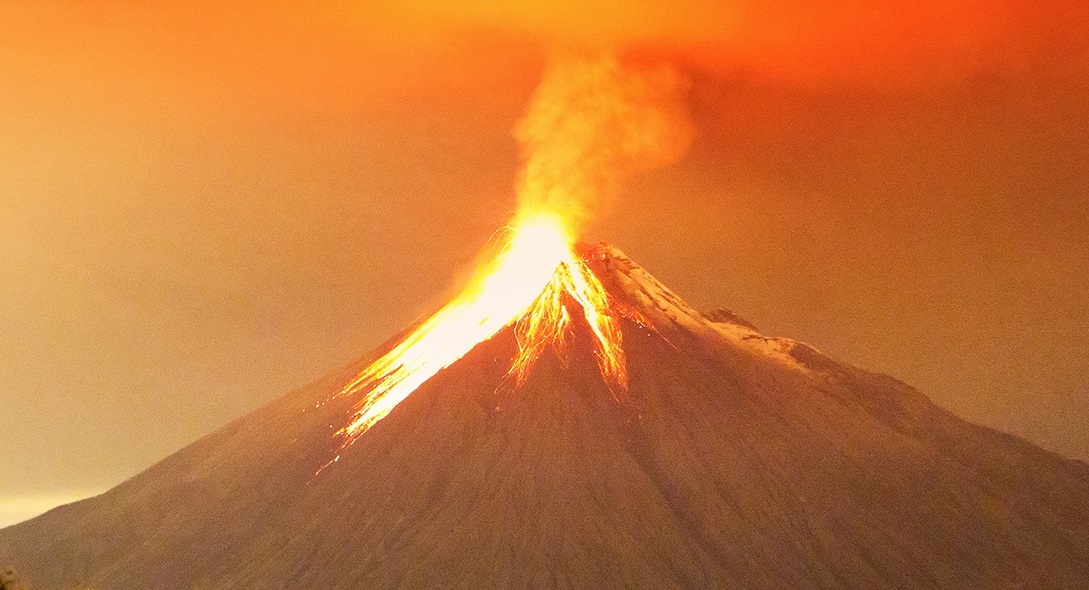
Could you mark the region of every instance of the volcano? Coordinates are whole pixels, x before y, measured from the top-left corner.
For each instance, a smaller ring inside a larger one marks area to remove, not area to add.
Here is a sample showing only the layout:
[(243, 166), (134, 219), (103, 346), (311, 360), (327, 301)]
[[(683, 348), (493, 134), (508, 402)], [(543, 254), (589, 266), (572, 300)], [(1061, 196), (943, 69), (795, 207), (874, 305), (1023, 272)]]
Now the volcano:
[(67, 505), (0, 532), (0, 561), (26, 573), (37, 589), (68, 588), (82, 581), (102, 590), (224, 588), (795, 588), (1089, 588), (1089, 466), (1040, 449), (1018, 438), (960, 420), (910, 387), (890, 377), (842, 364), (800, 342), (767, 336), (726, 309), (701, 315), (613, 247), (599, 244), (581, 253), (614, 304), (632, 311), (620, 318), (628, 386), (619, 392), (603, 377), (590, 325), (573, 312), (565, 355), (545, 347), (529, 375), (510, 387), (510, 363), (520, 353), (516, 326), (509, 325), (427, 380), (347, 448), (335, 434), (353, 414), (353, 399), (336, 392), (405, 337), (398, 336), (360, 362), (243, 417), (98, 497)]

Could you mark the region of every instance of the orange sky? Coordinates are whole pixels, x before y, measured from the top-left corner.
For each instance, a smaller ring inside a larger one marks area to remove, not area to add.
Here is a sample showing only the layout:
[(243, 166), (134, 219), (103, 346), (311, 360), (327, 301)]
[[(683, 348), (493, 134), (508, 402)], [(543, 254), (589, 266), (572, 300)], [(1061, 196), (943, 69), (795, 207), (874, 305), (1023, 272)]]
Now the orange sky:
[(796, 337), (848, 361), (902, 378), (961, 416), (1018, 434), (1070, 456), (1089, 458), (1089, 313), (1089, 150), (1087, 10), (1078, 3), (979, 2), (679, 2), (637, 3), (582, 2), (405, 4), (378, 10), (332, 1), (301, 8), (292, 3), (16, 1), (0, 6), (0, 333), (0, 457), (19, 477), (0, 484), (0, 500), (38, 506), (33, 500), (108, 487), (260, 404), (350, 361), (449, 295), (483, 243), (513, 210), (518, 153), (511, 131), (553, 50), (616, 48), (629, 59), (668, 60), (689, 74), (697, 136), (688, 156), (670, 169), (637, 175), (586, 236), (614, 242), (697, 307), (730, 306), (769, 333)]

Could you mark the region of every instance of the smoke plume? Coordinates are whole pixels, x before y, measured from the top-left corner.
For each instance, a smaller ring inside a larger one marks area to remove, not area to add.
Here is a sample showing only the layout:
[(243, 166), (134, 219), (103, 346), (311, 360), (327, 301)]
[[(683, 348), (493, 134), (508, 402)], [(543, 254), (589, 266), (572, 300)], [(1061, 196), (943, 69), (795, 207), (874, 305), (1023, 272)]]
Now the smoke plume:
[(691, 141), (692, 129), (685, 102), (686, 80), (674, 70), (664, 66), (648, 67), (628, 66), (611, 57), (597, 59), (573, 58), (557, 60), (547, 69), (522, 119), (515, 128), (515, 136), (521, 146), (523, 166), (518, 182), (518, 197), (521, 212), (557, 212), (566, 219), (575, 235), (616, 195), (624, 178), (637, 171), (663, 167), (681, 158)]

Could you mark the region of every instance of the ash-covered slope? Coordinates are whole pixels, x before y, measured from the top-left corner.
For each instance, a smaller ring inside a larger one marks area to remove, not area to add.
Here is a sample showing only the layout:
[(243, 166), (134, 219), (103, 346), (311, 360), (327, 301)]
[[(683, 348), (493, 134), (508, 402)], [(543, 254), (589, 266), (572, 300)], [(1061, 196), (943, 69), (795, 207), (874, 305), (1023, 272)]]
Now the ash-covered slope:
[(507, 329), (426, 383), (319, 476), (313, 473), (337, 451), (332, 434), (347, 419), (350, 400), (323, 402), (365, 363), (317, 382), (221, 429), (103, 495), (0, 531), (0, 560), (26, 571), (39, 589), (62, 588), (82, 579), (101, 589), (278, 588), (978, 588), (1089, 588), (1089, 468), (1005, 434), (962, 422), (895, 379), (839, 364), (804, 344), (764, 336), (728, 311), (699, 315), (615, 249), (602, 245), (589, 251), (592, 266), (613, 297), (637, 309), (652, 325), (623, 324), (630, 380), (629, 394), (616, 401), (601, 380), (584, 327), (577, 326), (567, 365), (546, 354), (524, 387), (498, 398), (496, 393), (516, 347)]

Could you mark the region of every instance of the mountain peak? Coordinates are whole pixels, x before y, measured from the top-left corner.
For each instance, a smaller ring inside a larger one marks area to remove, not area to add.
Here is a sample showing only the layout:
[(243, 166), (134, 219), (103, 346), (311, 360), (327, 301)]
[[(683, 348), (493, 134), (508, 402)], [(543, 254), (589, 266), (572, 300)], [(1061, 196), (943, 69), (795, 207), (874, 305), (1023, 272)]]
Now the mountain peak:
[(619, 311), (629, 380), (624, 396), (615, 396), (599, 372), (590, 335), (576, 328), (564, 355), (548, 348), (519, 388), (503, 388), (511, 362), (520, 349), (516, 331), (509, 325), (422, 384), (318, 476), (313, 473), (339, 450), (334, 433), (351, 414), (354, 400), (335, 393), (384, 350), (236, 421), (108, 492), (0, 531), (0, 560), (29, 574), (38, 588), (64, 588), (84, 580), (103, 590), (276, 587), (321, 588), (743, 588), (1072, 588), (1089, 586), (1089, 530), (1076, 524), (1089, 521), (1089, 468), (1005, 434), (963, 422), (900, 381), (837, 362), (806, 344), (763, 335), (725, 309), (702, 315), (612, 245), (596, 244), (579, 250)]

